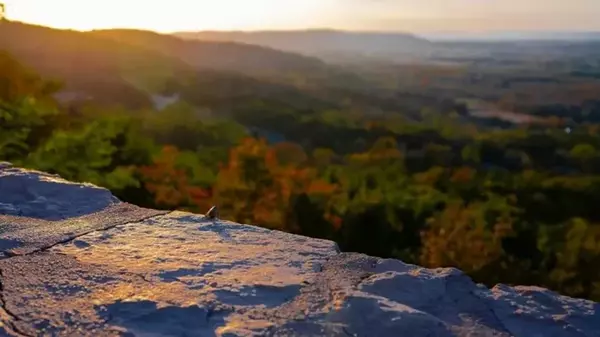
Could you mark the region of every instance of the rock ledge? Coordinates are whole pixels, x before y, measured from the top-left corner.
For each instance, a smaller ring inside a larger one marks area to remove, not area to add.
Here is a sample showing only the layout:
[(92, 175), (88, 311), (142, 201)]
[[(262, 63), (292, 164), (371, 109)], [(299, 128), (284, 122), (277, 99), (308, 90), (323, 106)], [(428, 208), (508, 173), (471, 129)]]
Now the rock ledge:
[(578, 336), (600, 337), (600, 305), (593, 302), (565, 297), (541, 288), (497, 286), (492, 289), (473, 283), (471, 279), (457, 269), (427, 269), (397, 261), (349, 253), (340, 253), (335, 243), (179, 212), (168, 213), (141, 208), (121, 202), (104, 189), (85, 184), (74, 184), (44, 173), (19, 169), (0, 162), (0, 323), (0, 336), (280, 336)]

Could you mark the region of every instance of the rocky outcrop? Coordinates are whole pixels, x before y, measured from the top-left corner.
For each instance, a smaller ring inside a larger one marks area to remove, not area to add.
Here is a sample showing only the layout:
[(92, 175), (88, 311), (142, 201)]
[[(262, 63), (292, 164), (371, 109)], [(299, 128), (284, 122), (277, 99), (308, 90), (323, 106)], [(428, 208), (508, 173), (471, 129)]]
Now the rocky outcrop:
[(477, 284), (457, 269), (427, 269), (397, 261), (339, 252), (335, 243), (179, 212), (166, 213), (137, 207), (120, 202), (103, 189), (88, 185), (70, 183), (50, 175), (0, 165), (0, 272), (0, 335), (35, 336), (47, 335), (90, 336), (403, 336), (600, 336), (600, 305), (589, 301), (568, 298), (541, 288), (497, 286), (490, 290)]

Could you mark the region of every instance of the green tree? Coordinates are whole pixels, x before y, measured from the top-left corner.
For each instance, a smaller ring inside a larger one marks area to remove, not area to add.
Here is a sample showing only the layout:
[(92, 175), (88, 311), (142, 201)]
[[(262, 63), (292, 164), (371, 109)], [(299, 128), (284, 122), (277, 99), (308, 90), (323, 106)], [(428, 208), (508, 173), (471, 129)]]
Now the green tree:
[(597, 150), (592, 144), (578, 144), (571, 149), (570, 154), (571, 158), (577, 160), (584, 169), (584, 170), (589, 171), (589, 166), (592, 160), (597, 157)]
[(548, 277), (548, 285), (555, 289), (572, 296), (585, 297), (591, 297), (596, 300), (600, 300), (600, 272), (596, 266), (600, 263), (600, 225), (592, 224), (582, 218), (575, 218), (560, 226), (550, 227), (543, 227), (540, 234), (538, 245), (541, 251), (545, 253), (549, 263), (554, 265)]

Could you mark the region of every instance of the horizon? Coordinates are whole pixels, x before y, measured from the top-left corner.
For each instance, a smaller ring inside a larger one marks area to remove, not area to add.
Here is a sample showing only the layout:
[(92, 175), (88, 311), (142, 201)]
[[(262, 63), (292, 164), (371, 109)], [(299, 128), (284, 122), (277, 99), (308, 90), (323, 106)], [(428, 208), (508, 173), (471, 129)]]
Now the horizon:
[[(315, 27), (280, 29), (243, 29), (225, 30), (213, 29), (164, 32), (155, 30), (133, 27), (123, 27), (80, 29), (75, 28), (55, 27), (33, 22), (20, 21), (7, 17), (6, 21), (29, 25), (35, 25), (52, 29), (85, 32), (108, 30), (120, 30), (145, 31), (167, 35), (172, 35), (190, 33), (246, 33), (250, 34), (263, 33), (283, 33), (306, 32), (328, 32), (378, 34), (404, 34), (426, 39), (433, 39), (480, 40), (502, 41), (535, 39), (546, 40), (562, 40), (553, 34), (570, 34), (578, 36), (593, 34), (593, 39), (600, 39), (596, 34), (600, 34), (600, 29), (594, 30), (528, 30), (515, 31), (511, 30), (493, 31), (455, 31), (451, 30), (445, 31), (416, 32), (397, 30), (379, 30), (349, 29), (330, 27)], [(516, 34), (522, 34), (522, 36), (513, 36)]]
[(338, 31), (428, 34), (452, 34), (471, 35), (513, 33), (600, 32), (600, 2), (593, 0), (574, 0), (575, 6), (556, 0), (530, 0), (526, 1), (508, 0), (501, 3), (479, 2), (472, 0), (456, 0), (436, 1), (424, 4), (416, 0), (385, 0), (369, 1), (368, 5), (362, 0), (249, 0), (243, 3), (235, 0), (223, 0), (217, 3), (208, 1), (174, 0), (167, 6), (150, 6), (139, 0), (120, 2), (116, 0), (91, 0), (87, 1), (61, 0), (50, 2), (42, 0), (0, 0), (6, 4), (6, 17), (11, 20), (57, 28), (84, 31), (99, 29), (136, 29), (167, 33), (204, 31), (227, 32), (294, 31), (303, 30), (334, 30)]

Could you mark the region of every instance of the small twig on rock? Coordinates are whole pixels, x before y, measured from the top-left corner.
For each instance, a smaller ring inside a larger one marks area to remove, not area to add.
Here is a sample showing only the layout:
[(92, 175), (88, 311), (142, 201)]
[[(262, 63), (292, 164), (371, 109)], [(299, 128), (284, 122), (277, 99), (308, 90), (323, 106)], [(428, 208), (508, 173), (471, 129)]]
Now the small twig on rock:
[(219, 215), (218, 209), (217, 206), (214, 206), (205, 214), (205, 218), (213, 220), (218, 219)]

